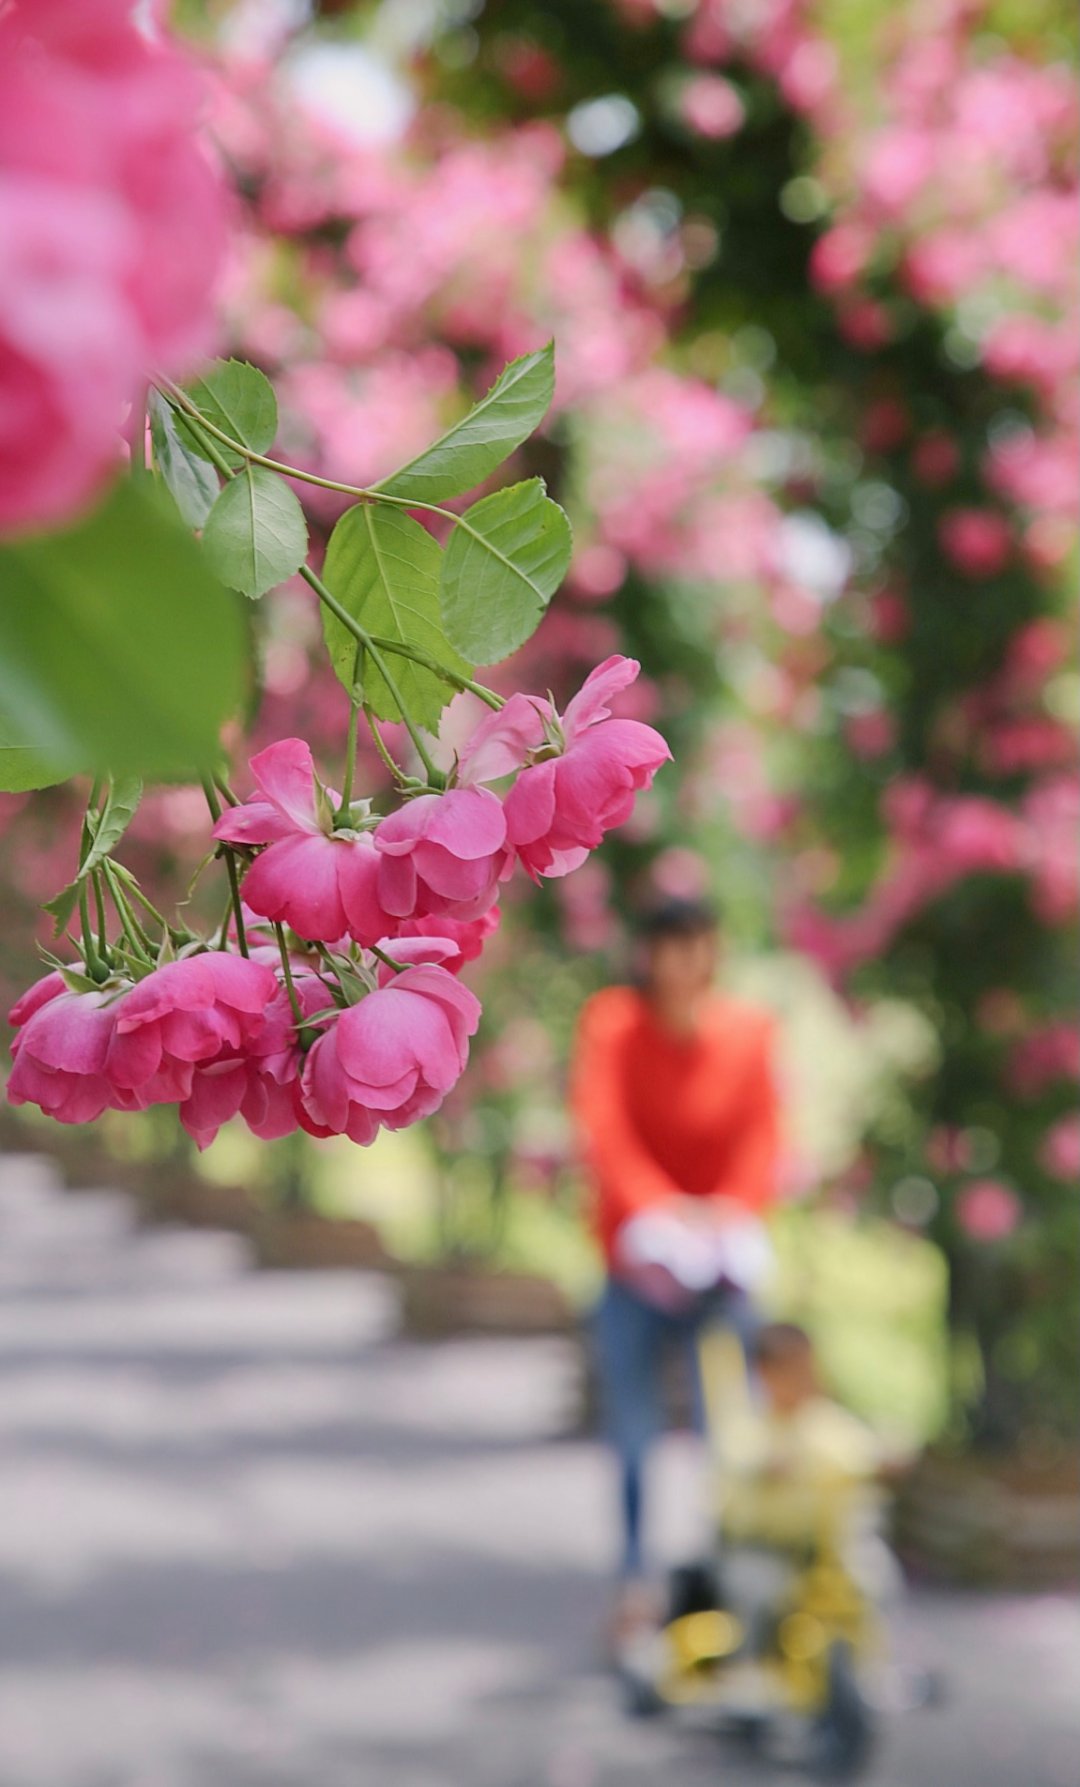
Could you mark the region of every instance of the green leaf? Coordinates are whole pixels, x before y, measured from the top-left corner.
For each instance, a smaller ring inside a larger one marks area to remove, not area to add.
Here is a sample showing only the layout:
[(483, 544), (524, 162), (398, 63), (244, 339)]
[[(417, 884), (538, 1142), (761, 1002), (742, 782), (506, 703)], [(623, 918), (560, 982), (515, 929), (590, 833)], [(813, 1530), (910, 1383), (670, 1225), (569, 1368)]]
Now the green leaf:
[(446, 633), (452, 644), (477, 663), (490, 665), (515, 650), (533, 633), (568, 567), (572, 548), (571, 526), (563, 510), (546, 495), (543, 480), (536, 478), (503, 489), (477, 502), (460, 517), (444, 554), (441, 590), (441, 609)]
[(193, 529), (201, 529), (219, 493), (220, 479), (214, 466), (180, 435), (175, 414), (165, 399), (155, 390), (148, 397), (155, 465), (171, 495), (184, 522)]
[(43, 910), (55, 920), (53, 935), (57, 938), (61, 936), (72, 918), (79, 895), (80, 880), (77, 878), (60, 891), (52, 900), (43, 903)]
[(126, 830), (139, 806), (142, 794), (142, 782), (137, 776), (124, 776), (111, 783), (101, 815), (93, 824), (93, 841), (89, 852), (80, 867), (79, 878), (86, 878), (110, 854)]
[(54, 785), (65, 780), (77, 771), (78, 765), (70, 762), (65, 763), (51, 757), (30, 739), (21, 737), (19, 727), (0, 713), (0, 792), (26, 792)]
[(205, 523), (201, 540), (214, 568), (226, 583), (254, 600), (292, 575), (305, 559), (308, 545), (307, 528), (301, 505), (292, 489), (276, 474), (258, 466), (247, 465), (222, 490)]
[[(273, 387), (263, 373), (246, 362), (231, 359), (214, 361), (202, 376), (187, 387), (188, 394), (206, 420), (255, 453), (265, 454), (273, 443), (278, 427), (277, 403)], [(243, 458), (217, 442), (224, 458), (235, 467), (243, 463)], [(181, 421), (178, 425), (183, 434), (184, 426)]]
[(64, 533), (20, 538), (0, 548), (0, 704), (15, 742), (30, 744), (52, 764), (160, 778), (190, 777), (194, 768), (217, 760), (219, 727), (241, 702), (247, 679), (245, 631), (239, 602), (214, 577), (203, 553), (177, 519), (164, 511), (161, 493), (123, 480), (93, 514)]
[[(469, 675), (470, 667), (448, 644), (439, 620), (439, 578), (442, 554), (437, 543), (423, 527), (402, 511), (362, 503), (347, 511), (337, 523), (328, 546), (322, 578), (334, 596), (369, 633), (416, 646), (459, 675)], [(382, 654), (395, 684), (415, 721), (433, 731), (437, 727), (440, 713), (455, 691), (432, 671), (407, 658), (384, 650)], [(336, 673), (350, 692), (355, 683), (356, 641), (343, 623), (323, 607), (324, 635)], [(361, 673), (364, 698), (382, 720), (394, 721), (402, 718), (400, 706), (376, 666), (363, 654)]]
[(478, 486), (536, 429), (550, 405), (554, 387), (554, 351), (551, 345), (510, 362), (484, 397), (463, 418), (414, 459), (374, 487), (390, 495), (435, 503)]
[(111, 782), (103, 809), (99, 815), (93, 811), (87, 812), (87, 824), (93, 840), (74, 881), (43, 906), (44, 910), (54, 916), (56, 937), (63, 932), (71, 918), (78, 898), (80, 886), (109, 855), (126, 830), (137, 809), (141, 798), (143, 785), (139, 777), (127, 776)]

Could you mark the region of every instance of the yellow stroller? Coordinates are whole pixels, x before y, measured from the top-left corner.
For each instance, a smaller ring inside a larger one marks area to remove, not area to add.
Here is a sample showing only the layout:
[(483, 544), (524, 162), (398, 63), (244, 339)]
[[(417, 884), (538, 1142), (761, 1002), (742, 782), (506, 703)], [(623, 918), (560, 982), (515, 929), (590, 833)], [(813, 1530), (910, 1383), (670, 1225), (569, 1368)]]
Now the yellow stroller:
[(882, 1650), (874, 1603), (851, 1565), (852, 1541), (867, 1502), (867, 1471), (854, 1459), (817, 1471), (810, 1480), (762, 1486), (744, 1441), (754, 1416), (741, 1349), (732, 1334), (707, 1330), (700, 1347), (707, 1428), (718, 1466), (718, 1545), (715, 1560), (672, 1573), (666, 1622), (622, 1660), (621, 1674), (629, 1710), (641, 1715), (695, 1707), (762, 1747), (779, 1744), (815, 1773), (848, 1780), (867, 1766), (877, 1728), (867, 1680)]

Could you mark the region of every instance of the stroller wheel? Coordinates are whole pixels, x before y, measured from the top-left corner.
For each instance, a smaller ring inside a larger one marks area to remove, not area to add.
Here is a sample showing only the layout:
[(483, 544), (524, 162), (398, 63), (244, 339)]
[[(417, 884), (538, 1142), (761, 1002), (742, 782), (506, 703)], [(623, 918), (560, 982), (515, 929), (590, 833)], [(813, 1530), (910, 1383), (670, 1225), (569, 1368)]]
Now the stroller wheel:
[(716, 1570), (710, 1562), (695, 1562), (674, 1567), (669, 1574), (667, 1621), (672, 1621), (695, 1613), (712, 1611), (722, 1605)]
[(871, 1710), (860, 1685), (850, 1644), (838, 1641), (830, 1649), (828, 1661), (828, 1689), (825, 1707), (813, 1727), (810, 1745), (810, 1765), (819, 1776), (834, 1780), (850, 1780), (860, 1773), (869, 1761), (875, 1739), (875, 1726)]

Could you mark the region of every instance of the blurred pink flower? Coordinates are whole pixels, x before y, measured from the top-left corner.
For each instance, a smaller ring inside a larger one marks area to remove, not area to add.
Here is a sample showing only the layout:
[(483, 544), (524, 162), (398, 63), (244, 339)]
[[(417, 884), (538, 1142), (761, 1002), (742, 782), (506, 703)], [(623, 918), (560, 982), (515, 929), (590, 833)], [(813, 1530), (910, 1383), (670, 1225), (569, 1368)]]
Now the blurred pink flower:
[(958, 1127), (944, 1124), (935, 1126), (930, 1132), (926, 1148), (927, 1161), (932, 1170), (943, 1175), (967, 1170), (972, 1163), (972, 1152), (970, 1140), (966, 1131)]
[(892, 715), (884, 707), (850, 715), (844, 722), (844, 736), (855, 755), (863, 759), (871, 759), (881, 756), (893, 747), (896, 737), (896, 725)]
[(968, 507), (949, 510), (939, 523), (939, 539), (943, 550), (952, 563), (967, 576), (980, 579), (994, 576), (1004, 569), (1009, 559), (1012, 543), (1012, 533), (1007, 519), (995, 510)]
[(811, 279), (818, 288), (827, 293), (835, 293), (853, 285), (868, 265), (873, 249), (873, 237), (868, 230), (852, 224), (836, 224), (818, 239), (811, 253), (809, 267)]
[(866, 408), (860, 432), (862, 444), (867, 451), (873, 453), (888, 453), (894, 451), (907, 437), (910, 432), (912, 420), (909, 408), (900, 398), (889, 396), (876, 399)]
[(909, 633), (911, 625), (911, 615), (909, 607), (903, 596), (895, 590), (882, 590), (871, 599), (871, 631), (873, 636), (883, 644), (891, 645), (900, 643)]
[(1005, 1240), (1018, 1226), (1022, 1213), (1021, 1201), (1010, 1188), (998, 1180), (988, 1178), (969, 1182), (958, 1194), (954, 1203), (957, 1223), (971, 1239), (985, 1243)]
[(1041, 1160), (1047, 1171), (1058, 1179), (1075, 1184), (1080, 1180), (1080, 1114), (1073, 1113), (1057, 1121), (1047, 1133), (1041, 1151)]
[(1049, 1087), (1062, 1080), (1074, 1080), (1080, 1076), (1080, 1027), (1076, 1023), (1058, 1022), (1035, 1030), (1016, 1044), (1009, 1056), (1006, 1072), (1009, 1086), (1018, 1095), (1025, 1098), (1036, 1098)]
[(701, 75), (691, 79), (683, 88), (679, 97), (679, 109), (685, 122), (700, 135), (710, 139), (723, 139), (736, 133), (744, 121), (745, 108), (741, 97), (729, 81), (718, 75)]
[(932, 135), (913, 126), (899, 125), (882, 131), (868, 149), (863, 169), (862, 190), (865, 200), (887, 216), (902, 216), (911, 206), (935, 172), (935, 144)]
[(929, 487), (936, 488), (948, 483), (954, 476), (959, 466), (959, 449), (953, 438), (942, 430), (932, 430), (919, 438), (912, 450), (912, 468), (917, 478)]
[(225, 245), (225, 199), (196, 134), (202, 88), (193, 66), (175, 47), (138, 29), (124, 0), (12, 0), (0, 12), (0, 230), (5, 248), (0, 270), (0, 531), (56, 524), (91, 499), (118, 462), (118, 433), (124, 406), (153, 369), (182, 372), (210, 345), (214, 324), (213, 292)]

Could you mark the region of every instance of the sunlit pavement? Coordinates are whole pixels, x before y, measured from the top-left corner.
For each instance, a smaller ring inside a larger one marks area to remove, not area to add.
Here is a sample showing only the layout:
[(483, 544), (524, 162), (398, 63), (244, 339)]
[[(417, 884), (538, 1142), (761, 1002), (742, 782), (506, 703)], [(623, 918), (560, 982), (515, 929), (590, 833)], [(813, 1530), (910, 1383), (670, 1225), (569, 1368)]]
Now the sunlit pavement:
[[(780, 1780), (707, 1732), (625, 1722), (596, 1655), (605, 1597), (607, 1485), (603, 1458), (590, 1443), (562, 1438), (573, 1399), (574, 1360), (559, 1343), (470, 1341), (428, 1348), (395, 1341), (393, 1295), (383, 1283), (346, 1274), (251, 1274), (242, 1243), (226, 1235), (135, 1229), (124, 1197), (59, 1192), (40, 1161), (7, 1159), (0, 1177), (0, 1593), (0, 1787), (590, 1787), (675, 1787)], [(946, 1667), (952, 1692), (945, 1707), (890, 1723), (873, 1787), (1068, 1787), (1080, 1778), (1080, 1609), (1068, 1598), (993, 1599), (914, 1595), (898, 1636), (908, 1657)], [(662, 1520), (672, 1546), (689, 1531), (694, 1465), (683, 1443), (671, 1442), (661, 1463)]]

